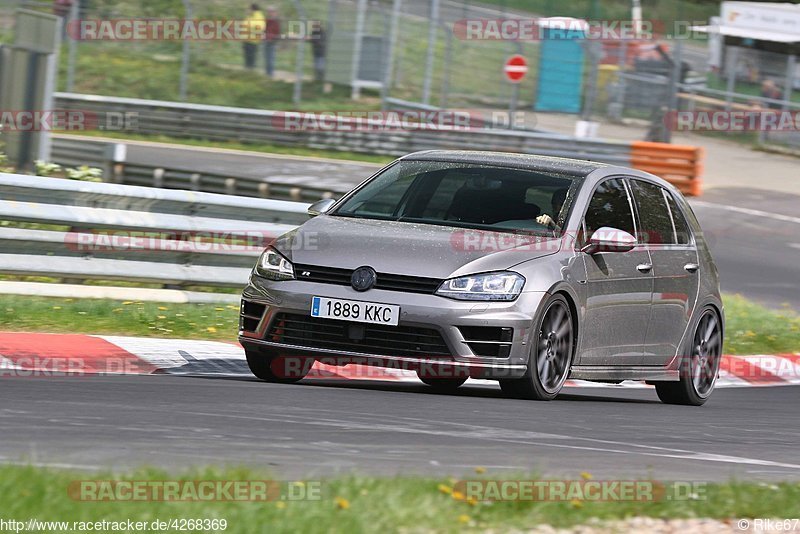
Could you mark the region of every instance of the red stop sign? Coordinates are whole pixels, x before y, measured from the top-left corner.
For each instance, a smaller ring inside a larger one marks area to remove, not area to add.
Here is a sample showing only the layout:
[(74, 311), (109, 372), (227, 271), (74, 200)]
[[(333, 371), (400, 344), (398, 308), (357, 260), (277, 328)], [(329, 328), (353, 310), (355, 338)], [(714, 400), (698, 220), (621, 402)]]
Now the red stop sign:
[(504, 72), (507, 79), (513, 83), (520, 83), (525, 76), (528, 70), (527, 61), (522, 55), (517, 54), (510, 57), (506, 62), (504, 66)]

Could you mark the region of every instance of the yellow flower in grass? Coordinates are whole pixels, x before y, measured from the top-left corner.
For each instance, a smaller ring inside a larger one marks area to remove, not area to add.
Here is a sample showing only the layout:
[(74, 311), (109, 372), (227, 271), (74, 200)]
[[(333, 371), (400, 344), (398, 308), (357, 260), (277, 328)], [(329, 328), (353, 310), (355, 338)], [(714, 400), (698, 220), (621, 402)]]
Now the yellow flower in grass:
[(452, 496), (453, 499), (460, 501), (465, 499), (465, 495), (462, 492), (458, 491), (453, 491), (451, 496)]
[(468, 497), (466, 500), (466, 503), (471, 506), (473, 506), (477, 505), (478, 501), (472, 497)]
[(346, 499), (342, 497), (337, 497), (336, 496), (335, 501), (337, 508), (341, 509), (342, 510), (346, 510), (350, 508), (350, 502)]
[(222, 307), (217, 307), (216, 306), (215, 311), (223, 311), (226, 309)]
[(212, 333), (216, 333), (217, 331), (216, 327), (211, 326), (206, 328), (207, 332)]
[(158, 315), (157, 318), (158, 319), (166, 319), (166, 316), (162, 315)]
[(459, 523), (466, 524), (470, 522), (471, 520), (470, 516), (465, 514), (460, 514), (457, 519)]
[(52, 309), (55, 310), (60, 310), (63, 308), (60, 306), (53, 306)]
[(482, 474), (486, 472), (486, 468), (481, 466), (478, 466), (474, 469), (477, 474)]
[(582, 508), (583, 506), (583, 502), (577, 499), (574, 499), (570, 501), (570, 506), (574, 508)]
[(277, 501), (279, 502), (276, 502), (276, 508), (281, 509), (281, 510), (286, 508), (286, 503), (281, 501)]
[(125, 301), (121, 304), (128, 306), (126, 305), (129, 305), (133, 304), (133, 301)]
[(585, 472), (581, 472), (580, 476), (585, 480), (590, 480), (594, 477), (593, 476), (591, 473), (584, 471)]
[(169, 310), (168, 309), (168, 307), (164, 306), (160, 306), (159, 305), (158, 310), (165, 311)]
[(448, 494), (448, 495), (452, 493), (452, 489), (451, 487), (444, 484), (439, 484), (438, 487), (439, 492), (443, 493), (444, 494)]

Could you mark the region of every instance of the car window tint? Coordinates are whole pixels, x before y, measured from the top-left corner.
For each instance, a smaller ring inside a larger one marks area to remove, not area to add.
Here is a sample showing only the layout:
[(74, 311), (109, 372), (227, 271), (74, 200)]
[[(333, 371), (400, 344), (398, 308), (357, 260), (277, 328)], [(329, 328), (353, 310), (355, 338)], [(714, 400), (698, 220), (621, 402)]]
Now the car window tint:
[(447, 215), (456, 194), (463, 185), (466, 177), (459, 173), (450, 171), (439, 183), (422, 212), (422, 217), (440, 219), (444, 219)]
[(677, 244), (672, 218), (661, 186), (644, 181), (632, 179), (630, 182), (641, 225), (639, 240), (646, 243), (655, 244)]
[(392, 217), (399, 207), (401, 201), (416, 178), (413, 173), (393, 180), (376, 180), (364, 187), (352, 201), (352, 213), (363, 216), (386, 217)]
[(563, 222), (570, 210), (575, 193), (579, 188), (583, 178), (555, 173), (546, 173), (514, 167), (499, 167), (468, 163), (400, 161), (375, 177), (342, 203), (331, 215), (394, 220), (459, 227), (509, 231), (520, 231), (551, 235), (563, 232)]
[(685, 245), (691, 243), (691, 236), (688, 223), (683, 213), (678, 207), (674, 197), (668, 192), (664, 190), (664, 195), (667, 200), (674, 224), (676, 233), (676, 240), (677, 244)]
[(589, 203), (585, 217), (586, 237), (590, 237), (598, 229), (605, 226), (625, 231), (633, 235), (635, 232), (632, 212), (627, 191), (622, 179), (611, 179), (600, 184), (596, 189)]

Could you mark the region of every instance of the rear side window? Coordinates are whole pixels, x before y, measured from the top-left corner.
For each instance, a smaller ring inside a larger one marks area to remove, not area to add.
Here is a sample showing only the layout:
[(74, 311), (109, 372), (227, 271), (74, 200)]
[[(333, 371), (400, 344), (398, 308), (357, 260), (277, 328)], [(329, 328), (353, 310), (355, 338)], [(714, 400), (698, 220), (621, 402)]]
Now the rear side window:
[(677, 244), (675, 229), (665, 193), (662, 187), (648, 182), (632, 179), (630, 182), (641, 224), (639, 240), (650, 244)]
[(688, 223), (684, 215), (677, 205), (677, 204), (670, 192), (664, 191), (664, 195), (667, 201), (671, 213), (675, 228), (676, 236), (676, 243), (682, 245), (687, 245), (692, 242), (691, 235)]
[(635, 231), (629, 196), (623, 180), (615, 178), (601, 183), (596, 189), (589, 203), (585, 217), (586, 237), (590, 237), (596, 230), (604, 226), (626, 231), (635, 236)]

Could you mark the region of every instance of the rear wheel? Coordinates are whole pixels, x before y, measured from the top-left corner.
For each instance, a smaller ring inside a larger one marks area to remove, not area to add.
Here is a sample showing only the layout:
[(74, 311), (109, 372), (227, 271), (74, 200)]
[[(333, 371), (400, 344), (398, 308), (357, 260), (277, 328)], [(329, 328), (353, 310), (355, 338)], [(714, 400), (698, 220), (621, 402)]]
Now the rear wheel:
[(713, 308), (707, 307), (703, 311), (696, 325), (694, 335), (688, 341), (689, 345), (682, 353), (679, 369), (680, 380), (676, 382), (656, 382), (655, 387), (659, 399), (666, 404), (690, 405), (699, 406), (705, 403), (710, 396), (714, 389), (722, 353), (722, 336), (721, 323), (718, 315)]
[(269, 382), (282, 383), (294, 383), (304, 378), (310, 370), (313, 364), (313, 359), (290, 356), (284, 356), (248, 349), (245, 351), (248, 365), (252, 373), (258, 378)]
[(464, 384), (468, 377), (445, 378), (425, 376), (419, 373), (418, 376), (422, 382), (438, 391), (447, 392), (454, 391), (463, 384)]
[(572, 362), (575, 345), (574, 338), (574, 320), (568, 303), (562, 295), (554, 295), (548, 302), (538, 324), (529, 359), (528, 369), (522, 378), (500, 380), (500, 387), (506, 394), (516, 397), (540, 400), (552, 400), (557, 396), (566, 381)]

